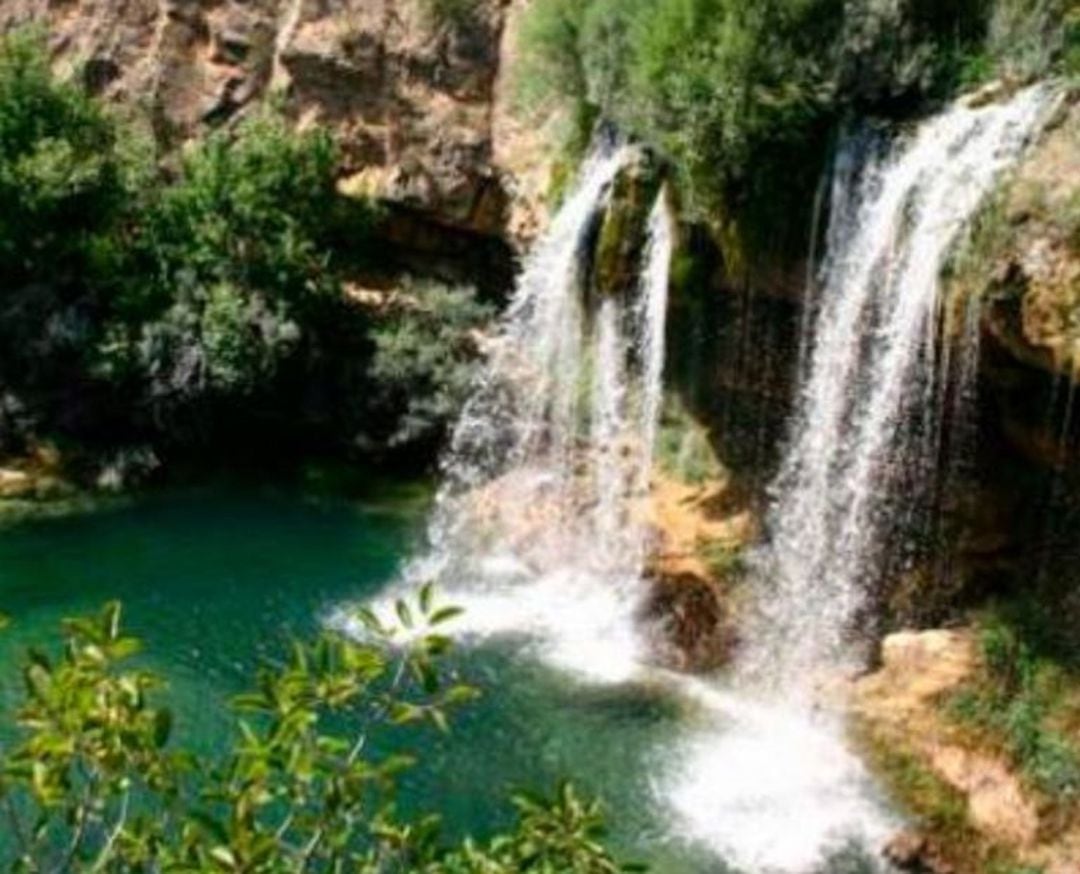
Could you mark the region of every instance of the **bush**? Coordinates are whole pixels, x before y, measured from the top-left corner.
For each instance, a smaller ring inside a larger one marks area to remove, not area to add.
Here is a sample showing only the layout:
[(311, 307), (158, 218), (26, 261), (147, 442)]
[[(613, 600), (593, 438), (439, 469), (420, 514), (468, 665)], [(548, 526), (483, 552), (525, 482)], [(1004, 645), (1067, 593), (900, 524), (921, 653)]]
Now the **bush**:
[(116, 126), (95, 102), (73, 85), (54, 79), (49, 68), (43, 36), (36, 32), (20, 31), (0, 37), (0, 204), (0, 291), (10, 291), (28, 283), (68, 283), (86, 268), (87, 260), (116, 220), (125, 198), (125, 171)]
[(332, 222), (337, 154), (330, 137), (322, 132), (294, 133), (277, 113), (268, 110), (240, 124), (235, 130), (217, 132), (186, 154), (178, 181), (163, 190), (144, 218), (142, 249), (158, 291), (168, 291), (181, 275), (191, 275), (201, 283), (227, 282), (294, 305), (304, 303), (311, 295), (332, 290), (327, 257), (320, 244)]
[[(18, 714), (20, 740), (1, 760), (0, 803), (5, 804), (8, 827), (0, 852), (6, 870), (108, 872), (140, 871), (215, 872), (424, 872), (428, 874), (562, 874), (612, 874), (620, 869), (600, 843), (602, 825), (596, 803), (582, 801), (569, 786), (562, 786), (552, 800), (517, 797), (517, 829), (488, 841), (449, 846), (440, 839), (435, 816), (406, 822), (394, 812), (393, 799), (399, 776), (413, 764), (406, 756), (373, 754), (373, 735), (425, 721), (445, 729), (447, 712), (476, 695), (468, 686), (447, 684), (438, 664), (450, 645), (438, 629), (458, 611), (435, 605), (427, 587), (414, 604), (397, 603), (400, 626), (390, 627), (365, 610), (357, 617), (368, 628), (368, 643), (328, 634), (311, 645), (297, 645), (284, 665), (260, 672), (255, 689), (236, 698), (236, 740), (218, 762), (206, 761), (172, 744), (173, 715), (157, 703), (163, 679), (129, 664), (141, 644), (121, 631), (119, 605), (109, 605), (98, 617), (66, 621), (64, 647), (55, 658), (34, 650), (24, 671), (26, 699)], [(387, 645), (403, 631), (414, 642), (395, 647)]]
[[(989, 17), (986, 50), (994, 61), (995, 73), (1021, 78), (1043, 75), (1057, 66), (1066, 66), (1068, 59), (1070, 28), (1076, 28), (1076, 9), (1071, 0), (994, 0)], [(1071, 15), (1073, 20), (1071, 25), (1068, 20)]]
[(1080, 754), (1053, 725), (1063, 705), (1062, 690), (1063, 677), (1059, 665), (1037, 655), (1021, 628), (1000, 616), (992, 616), (983, 624), (980, 639), (986, 675), (982, 683), (958, 693), (951, 702), (950, 709), (954, 716), (999, 738), (1007, 753), (1023, 770), (1031, 784), (1055, 800), (1073, 802), (1080, 794)]
[(379, 405), (389, 413), (395, 428), (385, 437), (390, 446), (429, 440), (441, 434), (458, 412), (470, 389), (479, 357), (475, 334), (494, 317), (494, 308), (478, 301), (473, 289), (414, 282), (404, 288), (402, 305), (397, 307), (372, 330), (375, 350), (369, 375), (378, 389)]
[(175, 406), (204, 398), (248, 395), (270, 387), (279, 370), (300, 347), (305, 330), (326, 303), (334, 300), (339, 287), (324, 240), (334, 227), (336, 150), (324, 133), (293, 133), (281, 117), (268, 110), (240, 124), (235, 130), (218, 132), (186, 153), (176, 182), (160, 187), (139, 217), (127, 281), (120, 284), (111, 302), (111, 327), (100, 352), (99, 372), (115, 380), (135, 380), (147, 389), (153, 406)]
[(724, 241), (728, 265), (749, 266), (759, 257), (804, 247), (805, 233), (797, 217), (806, 212), (820, 168), (814, 156), (824, 150), (823, 133), (832, 117), (842, 9), (841, 0), (792, 0), (752, 5), (732, 0), (595, 0), (582, 4), (543, 0), (535, 5), (524, 28), (523, 99), (541, 107), (559, 101), (574, 108), (571, 116), (584, 125), (602, 115), (667, 156), (679, 177), (690, 216), (706, 219)]
[(523, 57), (518, 70), (520, 102), (534, 110), (565, 106), (580, 125), (575, 141), (586, 139), (597, 114), (616, 123), (624, 132), (647, 142), (668, 158), (681, 179), (685, 203), (693, 217), (706, 219), (719, 233), (729, 265), (750, 264), (764, 257), (804, 255), (809, 205), (826, 158), (830, 132), (850, 108), (907, 113), (928, 97), (940, 97), (995, 74), (1040, 75), (1067, 64), (1075, 51), (1076, 15), (1066, 20), (1066, 0), (906, 0), (902, 3), (832, 0), (587, 0), (537, 0), (531, 7), (521, 33)]

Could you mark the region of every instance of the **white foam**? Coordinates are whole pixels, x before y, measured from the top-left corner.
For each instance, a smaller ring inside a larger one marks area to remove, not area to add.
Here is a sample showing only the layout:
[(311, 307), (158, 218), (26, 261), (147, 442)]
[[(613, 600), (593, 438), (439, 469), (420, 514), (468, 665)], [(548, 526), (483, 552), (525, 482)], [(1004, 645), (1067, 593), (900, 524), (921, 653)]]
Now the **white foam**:
[(869, 774), (845, 742), (843, 724), (835, 714), (724, 691), (705, 683), (686, 690), (705, 707), (704, 725), (677, 743), (674, 761), (658, 784), (658, 795), (672, 811), (676, 833), (709, 847), (735, 867), (757, 874), (801, 874), (817, 870), (825, 855), (854, 841), (873, 854), (900, 824), (878, 795)]

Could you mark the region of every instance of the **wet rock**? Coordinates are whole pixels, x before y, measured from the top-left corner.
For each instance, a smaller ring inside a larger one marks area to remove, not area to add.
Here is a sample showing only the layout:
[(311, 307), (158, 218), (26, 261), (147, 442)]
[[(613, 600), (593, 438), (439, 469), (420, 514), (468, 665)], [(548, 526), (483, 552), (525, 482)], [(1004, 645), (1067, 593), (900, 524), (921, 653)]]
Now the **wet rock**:
[(940, 850), (931, 839), (917, 831), (911, 830), (904, 830), (895, 835), (884, 847), (882, 854), (887, 861), (901, 871), (913, 874), (955, 874), (957, 868), (942, 857)]
[(650, 583), (651, 589), (642, 611), (642, 619), (648, 630), (655, 657), (659, 663), (674, 670), (693, 672), (704, 672), (718, 668), (728, 661), (736, 641), (732, 618), (718, 585), (704, 578), (689, 573), (653, 578)]
[(1053, 400), (1080, 381), (1080, 338), (1075, 317), (1080, 300), (1080, 239), (1077, 206), (1080, 201), (1080, 99), (1066, 93), (1048, 113), (1053, 116), (1027, 158), (1004, 181), (1001, 189), (978, 222), (970, 244), (959, 252), (949, 283), (951, 298), (981, 300), (982, 351), (979, 375), (987, 390), (983, 407), (996, 418), (995, 427), (1021, 455), (1047, 468), (1080, 461), (1080, 432), (1064, 433), (1052, 413)]
[(976, 109), (1007, 99), (1016, 89), (1015, 84), (1001, 80), (994, 80), (982, 86), (976, 90), (966, 95), (961, 99), (961, 103), (971, 109)]
[(648, 220), (661, 180), (661, 172), (655, 158), (644, 149), (638, 149), (628, 164), (615, 176), (609, 202), (603, 216), (595, 251), (594, 274), (594, 288), (599, 295), (612, 295), (628, 293), (636, 284), (647, 233)]

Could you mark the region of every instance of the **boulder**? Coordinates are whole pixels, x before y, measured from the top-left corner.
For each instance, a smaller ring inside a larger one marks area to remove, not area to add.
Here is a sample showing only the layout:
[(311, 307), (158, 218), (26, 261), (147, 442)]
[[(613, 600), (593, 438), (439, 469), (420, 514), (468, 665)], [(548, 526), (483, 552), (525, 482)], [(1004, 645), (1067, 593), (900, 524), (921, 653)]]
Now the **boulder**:
[(642, 609), (641, 618), (647, 630), (655, 659), (664, 666), (674, 670), (689, 672), (706, 672), (723, 666), (729, 659), (736, 642), (733, 618), (718, 585), (710, 580), (692, 573), (682, 573), (677, 575), (655, 577), (650, 582), (650, 592)]
[(905, 829), (895, 835), (884, 847), (882, 855), (892, 865), (901, 871), (911, 874), (955, 874), (956, 868), (941, 856), (941, 852), (932, 839), (915, 830)]

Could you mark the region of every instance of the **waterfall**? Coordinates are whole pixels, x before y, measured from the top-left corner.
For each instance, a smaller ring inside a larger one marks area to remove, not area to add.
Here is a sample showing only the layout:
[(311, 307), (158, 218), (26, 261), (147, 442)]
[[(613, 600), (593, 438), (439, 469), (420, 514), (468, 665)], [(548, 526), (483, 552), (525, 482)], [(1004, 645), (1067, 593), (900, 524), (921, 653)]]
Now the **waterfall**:
[(908, 546), (896, 537), (917, 513), (921, 492), (933, 486), (942, 449), (941, 425), (949, 417), (961, 422), (946, 454), (962, 451), (971, 430), (964, 424), (974, 403), (979, 307), (973, 302), (962, 313), (960, 331), (970, 345), (951, 361), (942, 357), (939, 277), (954, 241), (999, 177), (1020, 156), (1047, 104), (1048, 91), (1034, 87), (1006, 103), (977, 109), (956, 105), (890, 146), (878, 132), (864, 126), (849, 132), (838, 149), (833, 172), (821, 283), (808, 289), (798, 371), (800, 384), (786, 453), (770, 493), (766, 543), (753, 558), (751, 577), (755, 598), (730, 686), (698, 689), (713, 713), (725, 714), (686, 743), (661, 788), (688, 833), (711, 845), (741, 870), (764, 872), (819, 871), (827, 856), (849, 844), (878, 847), (897, 826), (864, 767), (845, 742), (843, 719), (819, 692), (862, 656), (856, 625), (878, 579)]
[[(448, 600), (466, 608), (454, 631), (465, 637), (515, 639), (537, 658), (590, 683), (658, 682), (692, 710), (695, 719), (674, 737), (653, 784), (678, 837), (712, 847), (724, 862), (754, 872), (809, 872), (852, 845), (875, 851), (898, 826), (862, 764), (845, 742), (842, 716), (815, 700), (815, 679), (835, 675), (861, 656), (854, 628), (888, 562), (907, 548), (898, 540), (944, 455), (963, 450), (964, 435), (941, 440), (941, 422), (971, 408), (978, 347), (949, 360), (942, 357), (939, 275), (956, 238), (998, 178), (1025, 147), (1050, 95), (1032, 87), (1006, 103), (976, 108), (957, 105), (893, 142), (867, 126), (845, 136), (821, 200), (830, 200), (821, 279), (808, 288), (798, 364), (800, 386), (784, 460), (770, 492), (766, 543), (752, 560), (754, 606), (744, 623), (743, 645), (729, 683), (682, 676), (649, 666), (648, 647), (636, 630), (645, 592), (646, 502), (661, 403), (666, 308), (674, 226), (664, 191), (651, 212), (637, 287), (609, 296), (591, 286), (590, 257), (614, 181), (630, 159), (625, 149), (601, 149), (586, 162), (577, 185), (526, 263), (498, 331), (485, 340), (487, 362), (453, 434), (430, 527), (431, 549), (406, 570), (403, 586), (436, 579)], [(968, 339), (977, 338), (979, 307), (970, 305), (961, 318)], [(949, 379), (966, 381), (962, 392), (942, 386)]]
[(431, 550), (407, 570), (405, 584), (437, 579), (447, 599), (466, 608), (455, 629), (463, 635), (512, 636), (528, 639), (543, 660), (594, 679), (617, 680), (634, 674), (645, 662), (646, 649), (636, 630), (647, 538), (642, 504), (648, 489), (661, 404), (667, 298), (674, 229), (665, 191), (660, 192), (649, 218), (638, 284), (620, 294), (602, 294), (591, 287), (588, 266), (598, 224), (616, 175), (631, 160), (628, 149), (601, 149), (586, 162), (576, 186), (525, 263), (510, 304), (494, 335), (485, 341), (486, 362), (452, 436), (429, 532)]
[[(909, 518), (936, 472), (942, 413), (939, 277), (954, 242), (999, 177), (1021, 155), (1047, 103), (1049, 90), (1034, 86), (1004, 103), (975, 108), (960, 104), (921, 124), (909, 138), (902, 138), (885, 156), (862, 140), (841, 148), (823, 277), (786, 454), (772, 490), (767, 525), (770, 541), (758, 560), (757, 577), (765, 582), (742, 667), (747, 676), (797, 690), (807, 688), (806, 678), (851, 663), (861, 657), (855, 625), (889, 562), (908, 548), (897, 536), (898, 520)], [(864, 156), (855, 168), (852, 154)]]

